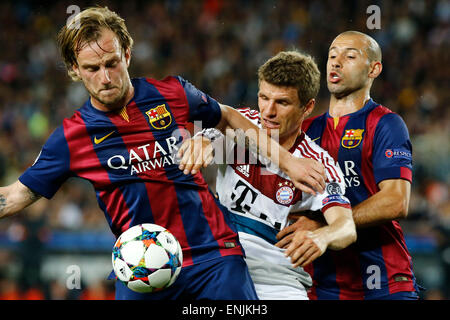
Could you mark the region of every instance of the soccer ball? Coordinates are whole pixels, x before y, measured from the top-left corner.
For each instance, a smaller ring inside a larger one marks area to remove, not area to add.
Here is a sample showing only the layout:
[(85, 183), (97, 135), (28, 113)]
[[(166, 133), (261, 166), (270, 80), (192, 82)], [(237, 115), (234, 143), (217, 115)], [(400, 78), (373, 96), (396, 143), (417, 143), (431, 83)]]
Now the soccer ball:
[(117, 240), (113, 248), (112, 255), (112, 262), (114, 271), (118, 279), (124, 283), (129, 288), (134, 291), (141, 293), (155, 292), (160, 291), (174, 283), (181, 270), (183, 257), (182, 250), (178, 241), (167, 229), (155, 224), (146, 223), (134, 226), (122, 233)]

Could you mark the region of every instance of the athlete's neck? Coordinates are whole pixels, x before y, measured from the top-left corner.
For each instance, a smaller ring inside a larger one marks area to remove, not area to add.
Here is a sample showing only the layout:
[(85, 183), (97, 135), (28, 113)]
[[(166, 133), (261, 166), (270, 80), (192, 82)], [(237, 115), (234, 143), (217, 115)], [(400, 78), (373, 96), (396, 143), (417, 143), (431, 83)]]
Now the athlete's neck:
[(301, 130), (299, 129), (298, 133), (289, 135), (289, 136), (284, 138), (280, 138), (278, 142), (279, 142), (280, 146), (282, 146), (284, 149), (289, 150), (291, 149), (298, 137), (301, 133)]
[(329, 111), (330, 116), (335, 117), (339, 117), (356, 112), (357, 111), (364, 107), (365, 103), (370, 99), (370, 88), (364, 88), (353, 92), (343, 97), (338, 97), (332, 93), (330, 100)]

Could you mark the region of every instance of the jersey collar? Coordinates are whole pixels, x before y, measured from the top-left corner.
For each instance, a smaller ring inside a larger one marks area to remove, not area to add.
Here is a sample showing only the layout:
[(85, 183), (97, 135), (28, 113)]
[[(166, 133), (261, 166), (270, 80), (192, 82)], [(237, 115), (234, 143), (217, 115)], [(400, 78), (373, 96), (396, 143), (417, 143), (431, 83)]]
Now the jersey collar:
[[(347, 114), (341, 117), (345, 117), (356, 116), (360, 114), (362, 114), (371, 109), (372, 109), (379, 105), (376, 102), (375, 103), (371, 97), (365, 104), (362, 108), (352, 113)], [(329, 113), (329, 109), (326, 113), (327, 118), (333, 118)]]

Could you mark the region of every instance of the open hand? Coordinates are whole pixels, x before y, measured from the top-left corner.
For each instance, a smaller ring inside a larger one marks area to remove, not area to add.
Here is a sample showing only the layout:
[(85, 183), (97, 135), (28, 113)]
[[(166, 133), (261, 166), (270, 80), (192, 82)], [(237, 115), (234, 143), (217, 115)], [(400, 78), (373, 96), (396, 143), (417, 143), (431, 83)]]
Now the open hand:
[(277, 240), (280, 240), (274, 245), (278, 247), (286, 249), (290, 244), (293, 238), (296, 231), (313, 231), (318, 229), (326, 225), (324, 222), (319, 221), (311, 219), (303, 215), (298, 215), (300, 216), (294, 215), (296, 216), (288, 216), (288, 219), (295, 217), (296, 221), (292, 224), (282, 229), (276, 236)]
[(180, 160), (179, 169), (183, 171), (184, 174), (196, 174), (200, 168), (208, 166), (212, 161), (214, 156), (213, 148), (212, 144), (208, 138), (202, 136), (198, 136), (185, 140), (182, 145), (178, 151), (177, 156)]
[(319, 228), (316, 232), (304, 230), (299, 230), (295, 232), (290, 243), (285, 252), (285, 256), (290, 257), (294, 268), (299, 266), (303, 267), (307, 265), (312, 262), (319, 257), (324, 253), (326, 249), (328, 244), (325, 239), (324, 234), (317, 231), (321, 230)]
[(304, 192), (316, 195), (316, 192), (322, 193), (324, 191), (327, 178), (323, 164), (313, 159), (305, 158), (298, 158), (291, 156), (288, 163), (284, 165), (285, 171), (289, 176), (296, 187)]

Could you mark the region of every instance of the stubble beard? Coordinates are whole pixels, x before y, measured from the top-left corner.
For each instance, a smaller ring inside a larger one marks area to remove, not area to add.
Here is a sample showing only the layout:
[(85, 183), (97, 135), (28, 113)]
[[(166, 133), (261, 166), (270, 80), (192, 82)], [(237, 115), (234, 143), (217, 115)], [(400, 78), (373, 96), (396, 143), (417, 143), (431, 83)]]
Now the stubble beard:
[(111, 110), (114, 110), (122, 108), (126, 102), (125, 100), (127, 91), (128, 91), (128, 86), (125, 84), (122, 88), (122, 89), (116, 96), (108, 97), (106, 99), (101, 97), (100, 92), (96, 93), (92, 92), (89, 92), (92, 97), (102, 104), (107, 108)]
[(331, 95), (333, 95), (336, 99), (340, 99), (344, 98), (357, 91), (363, 88), (365, 84), (359, 83), (361, 84), (351, 86), (333, 87), (328, 84), (328, 89)]
[(336, 98), (339, 99), (343, 98), (351, 93), (353, 91), (348, 88), (342, 87), (344, 88), (336, 88), (329, 85), (328, 84), (328, 89), (331, 95), (332, 95)]

